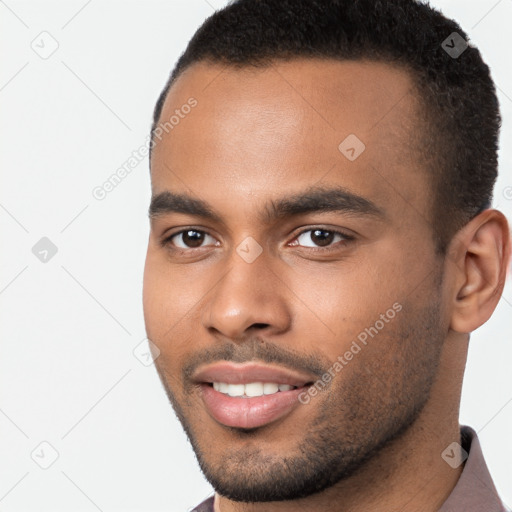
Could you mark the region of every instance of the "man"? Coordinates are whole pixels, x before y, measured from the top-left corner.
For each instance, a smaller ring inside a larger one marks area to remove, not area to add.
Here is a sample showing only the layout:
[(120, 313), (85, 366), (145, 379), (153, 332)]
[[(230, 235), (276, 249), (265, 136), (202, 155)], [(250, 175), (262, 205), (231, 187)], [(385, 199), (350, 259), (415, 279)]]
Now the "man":
[(500, 118), (494, 85), (477, 49), (469, 45), (462, 28), (427, 5), (411, 0), (237, 0), (212, 16), (198, 30), (178, 62), (156, 106), (152, 131), (150, 233), (144, 280), (144, 314), (159, 376), (198, 458), (201, 469), (216, 492), (195, 511), (365, 511), (505, 511), (485, 465), (477, 435), (471, 427), (459, 425), (458, 411), (470, 333), (489, 319), (502, 293), (510, 251), (509, 229), (504, 214), (490, 207), (496, 172)]

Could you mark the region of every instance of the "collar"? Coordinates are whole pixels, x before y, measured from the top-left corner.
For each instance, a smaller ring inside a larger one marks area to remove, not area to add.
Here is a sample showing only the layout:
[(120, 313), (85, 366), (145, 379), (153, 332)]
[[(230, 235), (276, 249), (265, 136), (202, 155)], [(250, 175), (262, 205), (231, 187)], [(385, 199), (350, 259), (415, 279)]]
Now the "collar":
[(454, 488), (449, 496), (438, 511), (441, 512), (465, 512), (468, 510), (484, 510), (487, 512), (510, 512), (502, 502), (493, 483), (492, 479), (484, 459), (479, 439), (475, 430), (468, 426), (461, 425), (461, 445), (468, 454), (463, 470)]

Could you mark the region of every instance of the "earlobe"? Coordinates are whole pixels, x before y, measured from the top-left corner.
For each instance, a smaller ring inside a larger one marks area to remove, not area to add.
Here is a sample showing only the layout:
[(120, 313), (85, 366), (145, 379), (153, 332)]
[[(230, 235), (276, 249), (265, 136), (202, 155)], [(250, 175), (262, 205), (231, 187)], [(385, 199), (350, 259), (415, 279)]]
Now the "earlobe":
[(469, 222), (456, 236), (453, 242), (454, 246), (449, 253), (454, 260), (456, 277), (454, 281), (451, 327), (454, 331), (462, 333), (469, 333), (481, 326), (489, 319), (497, 305), (503, 290), (507, 274), (507, 269), (510, 256), (510, 234), (507, 220), (503, 214), (497, 210), (489, 209), (481, 213)]

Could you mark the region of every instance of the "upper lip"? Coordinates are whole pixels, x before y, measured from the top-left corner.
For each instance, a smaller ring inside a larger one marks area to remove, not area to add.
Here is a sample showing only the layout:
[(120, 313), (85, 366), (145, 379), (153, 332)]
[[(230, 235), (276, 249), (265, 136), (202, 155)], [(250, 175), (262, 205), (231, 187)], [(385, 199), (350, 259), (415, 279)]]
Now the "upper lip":
[(301, 387), (316, 380), (316, 378), (298, 371), (276, 366), (264, 365), (265, 364), (251, 362), (242, 364), (225, 361), (212, 364), (201, 368), (193, 374), (193, 380), (200, 383), (209, 382), (207, 383), (218, 382), (233, 384), (245, 384), (255, 382), (286, 384), (298, 387)]

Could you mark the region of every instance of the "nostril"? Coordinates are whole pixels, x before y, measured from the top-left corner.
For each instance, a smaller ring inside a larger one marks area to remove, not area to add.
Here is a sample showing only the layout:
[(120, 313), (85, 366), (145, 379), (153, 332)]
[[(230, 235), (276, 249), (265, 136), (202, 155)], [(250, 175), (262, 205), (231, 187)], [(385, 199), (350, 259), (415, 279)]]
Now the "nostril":
[(255, 328), (261, 329), (265, 328), (269, 326), (269, 324), (261, 323), (256, 323), (251, 326), (252, 327), (257, 327)]

